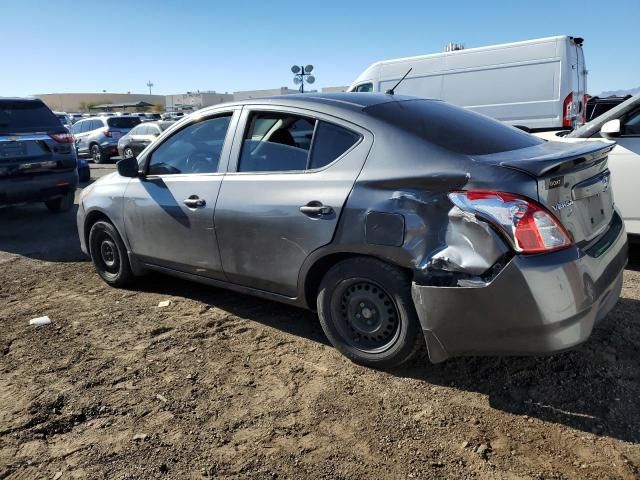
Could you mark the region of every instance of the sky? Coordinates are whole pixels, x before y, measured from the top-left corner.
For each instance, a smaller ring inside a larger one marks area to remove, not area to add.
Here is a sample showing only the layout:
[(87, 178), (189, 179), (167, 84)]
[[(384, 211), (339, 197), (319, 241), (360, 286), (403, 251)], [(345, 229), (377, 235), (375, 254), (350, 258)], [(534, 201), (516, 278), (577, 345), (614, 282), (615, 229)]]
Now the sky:
[(153, 94), (176, 94), (195, 90), (226, 92), (287, 86), (294, 89), (290, 67), (294, 64), (314, 64), (317, 87), (349, 85), (370, 63), (385, 59), (440, 52), (448, 42), (462, 42), (468, 48), (556, 35), (569, 35), (585, 37), (584, 50), (589, 75), (588, 90), (591, 94), (640, 86), (640, 54), (638, 47), (640, 0), (524, 1), (502, 1), (478, 0), (434, 1), (368, 0), (364, 2), (324, 0), (316, 2), (265, 0), (260, 1), (170, 0), (0, 0), (0, 96), (21, 96), (45, 93), (80, 92), (148, 92), (147, 81), (154, 82)]

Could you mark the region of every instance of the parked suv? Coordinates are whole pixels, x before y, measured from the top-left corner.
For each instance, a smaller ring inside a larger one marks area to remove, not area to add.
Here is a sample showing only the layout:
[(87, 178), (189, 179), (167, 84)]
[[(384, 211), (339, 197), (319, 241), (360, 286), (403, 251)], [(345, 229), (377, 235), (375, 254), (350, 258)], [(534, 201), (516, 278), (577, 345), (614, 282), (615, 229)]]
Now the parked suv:
[(94, 117), (81, 120), (74, 124), (71, 130), (74, 136), (78, 154), (83, 155), (90, 155), (95, 163), (103, 163), (109, 160), (113, 156), (118, 156), (117, 146), (118, 140), (124, 135), (128, 133), (131, 128), (141, 123), (139, 118), (134, 116), (118, 116), (108, 117), (103, 116), (99, 117)]
[(0, 98), (0, 206), (4, 205), (27, 202), (44, 202), (50, 211), (56, 212), (69, 210), (73, 206), (75, 190), (78, 182), (76, 155), (72, 136), (48, 107), (40, 99)]
[(81, 248), (90, 255), (99, 275), (109, 284), (120, 288), (145, 271), (154, 270), (316, 310), (327, 338), (351, 360), (374, 367), (389, 367), (407, 361), (425, 341), (431, 361), (437, 362), (456, 355), (542, 353), (558, 352), (587, 340), (594, 325), (614, 307), (620, 294), (627, 251), (625, 228), (614, 206), (606, 158), (613, 145), (600, 142), (567, 143), (547, 142), (479, 114), (440, 101), (379, 94), (346, 93), (294, 95), (232, 103), (203, 109), (167, 129), (137, 157), (118, 161), (118, 173), (100, 179), (84, 190), (77, 217)]

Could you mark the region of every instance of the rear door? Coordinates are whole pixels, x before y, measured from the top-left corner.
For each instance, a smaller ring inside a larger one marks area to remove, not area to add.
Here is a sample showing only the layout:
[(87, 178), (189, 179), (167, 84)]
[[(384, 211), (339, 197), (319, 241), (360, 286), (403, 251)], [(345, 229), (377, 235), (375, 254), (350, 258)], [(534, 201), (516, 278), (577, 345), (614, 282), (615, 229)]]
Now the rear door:
[(125, 229), (132, 251), (142, 262), (196, 275), (217, 278), (223, 277), (215, 230), (213, 222), (214, 210), (229, 153), (231, 135), (234, 131), (239, 110), (223, 110), (211, 116), (195, 119), (165, 139), (141, 159), (145, 175), (130, 182), (124, 196), (126, 200), (124, 211)]
[(61, 125), (57, 117), (40, 101), (28, 100), (0, 100), (0, 178), (15, 178), (75, 168), (75, 157), (73, 153), (72, 144), (59, 142), (53, 139), (56, 134), (68, 134), (67, 130)]
[(345, 202), (363, 165), (373, 140), (369, 132), (345, 121), (308, 110), (260, 106), (253, 108), (245, 107), (235, 139), (228, 171), (222, 183), (215, 214), (215, 223), (225, 275), (231, 282), (292, 297), (296, 295), (298, 275), (303, 262), (312, 251), (331, 242)]

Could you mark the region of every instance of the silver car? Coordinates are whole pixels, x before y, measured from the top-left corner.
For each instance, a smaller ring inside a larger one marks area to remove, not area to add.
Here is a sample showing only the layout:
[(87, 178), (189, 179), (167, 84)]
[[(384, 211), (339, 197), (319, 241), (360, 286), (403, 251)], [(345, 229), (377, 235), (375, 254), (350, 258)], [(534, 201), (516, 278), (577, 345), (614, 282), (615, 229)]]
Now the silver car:
[(458, 355), (548, 353), (564, 350), (587, 340), (595, 324), (606, 316), (618, 300), (627, 253), (625, 229), (614, 205), (607, 162), (610, 145), (601, 143), (567, 144), (547, 142), (483, 116), (439, 101), (392, 95), (345, 93), (294, 95), (220, 105), (200, 110), (169, 128), (138, 156), (118, 161), (118, 172), (100, 179), (83, 191), (77, 217), (82, 250), (91, 257), (100, 276), (109, 284), (121, 288), (150, 269), (316, 310), (325, 333), (334, 346), (353, 361), (375, 367), (390, 367), (406, 361), (425, 343), (433, 363)]
[(81, 155), (90, 155), (95, 163), (105, 163), (113, 156), (118, 156), (117, 144), (120, 138), (125, 135), (134, 127), (140, 123), (140, 118), (131, 116), (101, 116), (83, 119), (75, 123), (71, 128), (71, 132), (74, 137), (78, 154)]

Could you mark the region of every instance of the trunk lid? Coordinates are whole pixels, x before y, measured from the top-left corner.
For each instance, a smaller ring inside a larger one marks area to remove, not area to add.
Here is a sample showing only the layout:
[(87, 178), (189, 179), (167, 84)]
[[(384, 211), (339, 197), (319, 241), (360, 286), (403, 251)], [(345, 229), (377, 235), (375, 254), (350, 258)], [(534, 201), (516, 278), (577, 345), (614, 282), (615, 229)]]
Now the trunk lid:
[(538, 201), (557, 217), (570, 234), (576, 243), (589, 242), (597, 238), (606, 231), (614, 216), (614, 203), (608, 167), (608, 154), (614, 145), (600, 142), (563, 143), (557, 142), (546, 142), (533, 147), (494, 154), (482, 156), (482, 160), (500, 167), (512, 169), (527, 173), (537, 183)]

